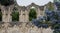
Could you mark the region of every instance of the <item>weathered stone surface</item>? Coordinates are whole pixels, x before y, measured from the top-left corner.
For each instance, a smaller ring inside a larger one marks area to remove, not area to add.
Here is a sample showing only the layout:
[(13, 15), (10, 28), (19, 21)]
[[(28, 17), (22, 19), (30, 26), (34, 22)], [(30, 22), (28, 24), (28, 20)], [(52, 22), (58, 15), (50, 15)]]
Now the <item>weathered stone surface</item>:
[[(53, 29), (52, 31), (50, 27), (46, 29), (44, 28), (38, 28), (38, 27), (33, 25), (33, 24), (29, 22), (29, 13), (31, 8), (34, 7), (36, 11), (37, 15), (37, 18), (41, 16), (45, 15), (44, 12), (45, 7), (43, 6), (44, 7), (40, 6), (39, 6), (33, 3), (25, 7), (26, 6), (18, 6), (18, 4), (16, 3), (12, 5), (6, 7), (2, 5), (0, 5), (0, 7), (2, 14), (2, 21), (5, 23), (0, 23), (0, 33), (53, 33)], [(14, 7), (15, 7), (19, 10), (17, 10), (19, 13), (19, 22), (12, 22), (12, 16), (11, 15), (13, 11)]]
[[(31, 23), (25, 22), (27, 23), (22, 22), (24, 23), (18, 23), (21, 25), (18, 25), (14, 24), (11, 28), (10, 25), (12, 24), (8, 23), (5, 23), (3, 24), (4, 28), (0, 28), (0, 33), (53, 33), (53, 29), (52, 31), (51, 27), (47, 28), (46, 29), (41, 27), (42, 28), (37, 28), (39, 27), (35, 26)], [(1, 27), (2, 27), (2, 26), (1, 25)]]
[[(0, 5), (0, 8), (3, 15), (2, 16), (2, 21), (5, 22), (11, 22), (12, 20), (12, 15), (11, 15), (14, 10), (15, 7), (19, 13), (19, 22), (29, 22), (29, 13), (31, 8), (34, 7), (34, 9), (35, 9), (37, 14), (37, 18), (44, 15), (44, 5), (43, 7), (41, 6), (39, 6), (33, 3), (27, 6), (18, 6), (17, 3), (9, 6), (6, 6)], [(40, 9), (42, 8), (43, 10)]]

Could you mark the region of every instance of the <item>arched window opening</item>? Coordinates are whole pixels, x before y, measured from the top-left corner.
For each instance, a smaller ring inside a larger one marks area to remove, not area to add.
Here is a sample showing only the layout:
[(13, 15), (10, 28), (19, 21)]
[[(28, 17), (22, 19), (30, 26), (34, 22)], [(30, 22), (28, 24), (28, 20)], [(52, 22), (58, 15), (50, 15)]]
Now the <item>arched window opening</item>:
[(12, 21), (19, 21), (19, 13), (17, 8), (14, 8), (12, 14)]
[(33, 7), (31, 10), (30, 8), (29, 17), (29, 21), (32, 21), (32, 19), (36, 19), (37, 18), (37, 14), (35, 9)]
[(0, 21), (2, 21), (2, 13), (0, 8)]

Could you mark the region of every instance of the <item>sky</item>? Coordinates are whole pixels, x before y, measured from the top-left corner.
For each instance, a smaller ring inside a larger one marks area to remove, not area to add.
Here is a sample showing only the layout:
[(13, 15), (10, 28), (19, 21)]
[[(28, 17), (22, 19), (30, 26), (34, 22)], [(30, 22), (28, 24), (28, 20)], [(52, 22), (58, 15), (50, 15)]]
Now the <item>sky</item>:
[(51, 1), (52, 2), (54, 1), (52, 0), (17, 0), (17, 4), (20, 6), (27, 6), (31, 4), (32, 3), (34, 3), (40, 6), (42, 6), (46, 4)]

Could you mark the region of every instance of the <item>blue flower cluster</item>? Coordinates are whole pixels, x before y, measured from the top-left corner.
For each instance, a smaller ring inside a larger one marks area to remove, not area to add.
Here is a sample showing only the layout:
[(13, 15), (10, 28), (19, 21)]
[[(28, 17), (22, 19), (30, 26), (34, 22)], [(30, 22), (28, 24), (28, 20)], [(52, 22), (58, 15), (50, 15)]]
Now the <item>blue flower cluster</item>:
[(40, 19), (34, 19), (33, 18), (32, 23), (39, 28), (41, 27), (46, 28), (48, 28), (48, 24), (45, 24), (44, 22), (46, 19), (46, 17), (42, 16), (40, 17), (38, 18)]
[(47, 9), (45, 11), (45, 16), (40, 16), (39, 19), (33, 19), (32, 22), (34, 25), (40, 28), (40, 27), (47, 28), (50, 26), (52, 27), (50, 28), (55, 30), (54, 31), (53, 33), (60, 33), (60, 3), (59, 2), (55, 2), (55, 4), (57, 8), (57, 10), (55, 11), (51, 11)]
[(46, 11), (45, 13), (47, 17), (47, 21), (52, 21), (50, 22), (52, 27), (50, 28), (53, 28), (55, 30), (54, 33), (58, 32), (56, 33), (60, 32), (60, 11), (59, 10), (55, 11), (48, 11), (50, 10)]
[(33, 18), (32, 23), (39, 28), (41, 27), (46, 28), (50, 27), (48, 26), (50, 25), (52, 29), (56, 30), (54, 32), (54, 33), (59, 32), (60, 32), (60, 11), (56, 10), (58, 11), (53, 11), (45, 10), (45, 12), (46, 16), (40, 16), (39, 19), (34, 19)]

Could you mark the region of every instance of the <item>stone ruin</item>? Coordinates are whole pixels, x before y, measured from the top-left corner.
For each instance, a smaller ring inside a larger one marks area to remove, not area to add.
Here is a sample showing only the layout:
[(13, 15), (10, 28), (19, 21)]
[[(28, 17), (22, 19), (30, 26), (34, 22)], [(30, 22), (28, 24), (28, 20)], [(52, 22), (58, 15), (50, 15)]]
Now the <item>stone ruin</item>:
[[(16, 3), (12, 5), (6, 7), (2, 5), (0, 5), (0, 7), (2, 14), (2, 21), (0, 23), (0, 33), (53, 33), (53, 31), (50, 27), (45, 29), (45, 28), (40, 27), (42, 28), (38, 28), (38, 27), (33, 25), (31, 22), (30, 20), (29, 22), (29, 15), (28, 17), (30, 10), (30, 9), (34, 7), (36, 11), (37, 15), (37, 20), (38, 18), (39, 17), (45, 15), (44, 12), (44, 11), (46, 7), (44, 6), (39, 6), (33, 3), (29, 4), (31, 5), (25, 6), (20, 6)], [(12, 17), (11, 14), (14, 8), (18, 8), (17, 9), (19, 13), (19, 21), (15, 22), (12, 21)], [(26, 15), (23, 15), (24, 14)]]

